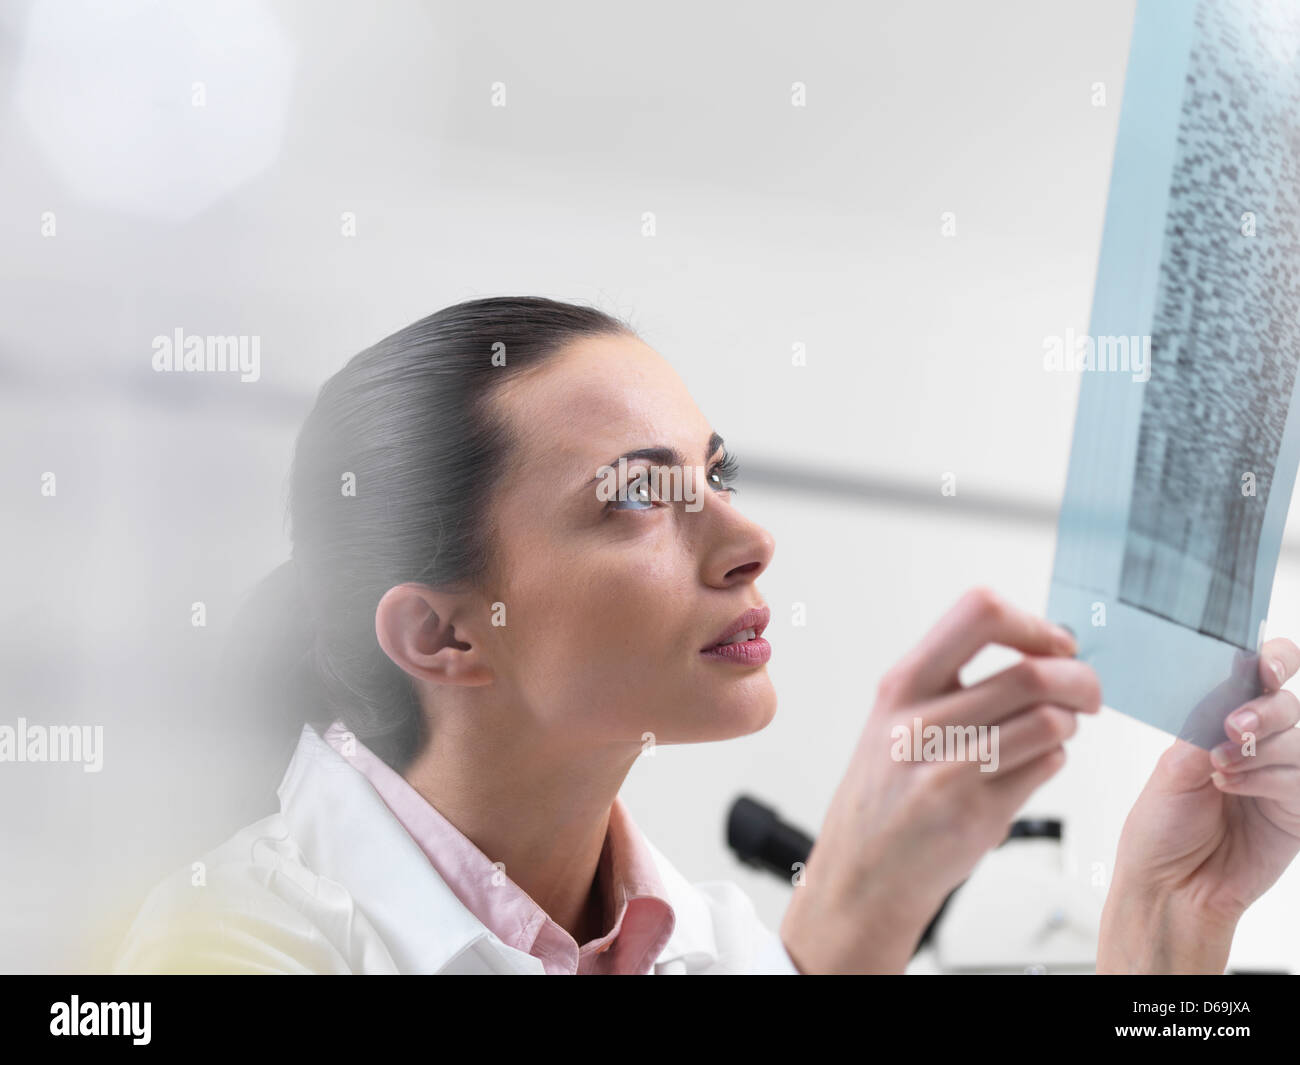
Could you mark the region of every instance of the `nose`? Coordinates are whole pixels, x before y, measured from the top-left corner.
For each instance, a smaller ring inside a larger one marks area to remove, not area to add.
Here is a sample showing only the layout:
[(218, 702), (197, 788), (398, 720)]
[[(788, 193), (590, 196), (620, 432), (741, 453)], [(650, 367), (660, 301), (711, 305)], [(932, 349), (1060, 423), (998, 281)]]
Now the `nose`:
[(706, 584), (720, 589), (754, 581), (768, 566), (775, 551), (775, 540), (770, 532), (738, 511), (732, 503), (719, 501), (719, 505), (705, 509), (711, 511), (712, 525), (703, 559), (703, 576)]

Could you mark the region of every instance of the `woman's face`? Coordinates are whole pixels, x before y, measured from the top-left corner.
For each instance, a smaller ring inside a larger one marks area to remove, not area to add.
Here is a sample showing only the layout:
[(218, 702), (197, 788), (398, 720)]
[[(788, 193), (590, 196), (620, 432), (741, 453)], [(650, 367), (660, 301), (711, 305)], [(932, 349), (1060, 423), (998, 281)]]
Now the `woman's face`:
[[(763, 660), (767, 645), (761, 638), (746, 645), (759, 659), (702, 653), (747, 610), (766, 606), (754, 581), (770, 562), (774, 537), (739, 511), (717, 469), (725, 453), (676, 372), (652, 349), (635, 337), (593, 337), (574, 342), (561, 354), (505, 384), (496, 397), (497, 409), (522, 438), (504, 479), (493, 486), (492, 516), (499, 560), (488, 597), (505, 605), (505, 625), (489, 630), (488, 659), (500, 692), (544, 729), (592, 743), (643, 745), (647, 732), (655, 743), (700, 742), (744, 735), (765, 727), (775, 713), (776, 697)], [(597, 476), (602, 467), (619, 468), (619, 457), (646, 448), (668, 449), (681, 457), (630, 457), (624, 478)], [(664, 476), (658, 486), (673, 502), (636, 483), (637, 475), (679, 464), (678, 477)]]

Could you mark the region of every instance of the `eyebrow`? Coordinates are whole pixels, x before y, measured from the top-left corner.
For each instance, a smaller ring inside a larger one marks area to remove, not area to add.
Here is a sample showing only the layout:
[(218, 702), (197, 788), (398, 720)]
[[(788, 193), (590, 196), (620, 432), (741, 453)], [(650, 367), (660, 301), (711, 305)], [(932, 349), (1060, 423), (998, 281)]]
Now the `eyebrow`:
[[(657, 465), (666, 466), (685, 466), (689, 464), (687, 459), (674, 448), (660, 445), (633, 450), (615, 458), (606, 465), (616, 468), (621, 460), (648, 459)], [(706, 446), (705, 461), (725, 444), (723, 437), (715, 431), (710, 436)], [(584, 485), (584, 490), (602, 478), (598, 472), (593, 478)]]

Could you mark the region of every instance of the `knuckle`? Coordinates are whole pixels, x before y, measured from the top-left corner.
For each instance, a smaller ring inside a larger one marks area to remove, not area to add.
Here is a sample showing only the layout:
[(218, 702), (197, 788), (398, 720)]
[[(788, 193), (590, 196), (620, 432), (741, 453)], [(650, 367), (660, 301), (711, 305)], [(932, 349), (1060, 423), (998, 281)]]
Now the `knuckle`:
[(905, 687), (906, 681), (905, 667), (900, 664), (896, 664), (885, 672), (880, 678), (876, 690), (877, 701), (881, 703), (892, 704), (897, 701)]
[(1024, 658), (1014, 667), (1016, 684), (1023, 695), (1030, 696), (1040, 696), (1047, 693), (1049, 685), (1049, 679), (1046, 665), (1038, 660), (1030, 658)]
[(1035, 737), (1046, 735), (1054, 735), (1056, 731), (1056, 716), (1054, 706), (1043, 704), (1033, 708), (1029, 713)]
[(1175, 742), (1165, 749), (1158, 758), (1157, 763), (1159, 772), (1166, 774), (1170, 772), (1177, 771), (1187, 755), (1182, 744)]
[(1043, 708), (1045, 721), (1044, 727), (1050, 737), (1059, 741), (1063, 741), (1073, 736), (1077, 730), (1077, 717), (1073, 712), (1056, 706), (1048, 706)]
[(947, 822), (959, 815), (965, 804), (963, 797), (963, 785), (956, 767), (949, 761), (936, 761), (925, 764), (918, 778), (920, 790), (918, 801), (925, 818), (932, 823)]
[(965, 594), (965, 605), (969, 612), (975, 619), (985, 622), (995, 621), (1001, 616), (1005, 609), (1002, 599), (991, 588), (981, 585), (973, 588)]

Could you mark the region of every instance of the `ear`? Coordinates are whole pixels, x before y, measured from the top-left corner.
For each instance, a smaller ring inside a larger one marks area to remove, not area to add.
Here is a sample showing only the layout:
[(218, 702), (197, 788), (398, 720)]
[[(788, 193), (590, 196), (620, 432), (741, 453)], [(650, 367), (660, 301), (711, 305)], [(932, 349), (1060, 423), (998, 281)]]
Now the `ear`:
[[(493, 682), (493, 672), (484, 659), (483, 650), (466, 641), (467, 630), (463, 620), (471, 616), (474, 601), (467, 595), (441, 592), (424, 585), (409, 583), (390, 587), (377, 605), (375, 618), (376, 636), (381, 647), (391, 660), (411, 677), (433, 683), (472, 686), (484, 685)], [(461, 620), (460, 633), (454, 626)]]

